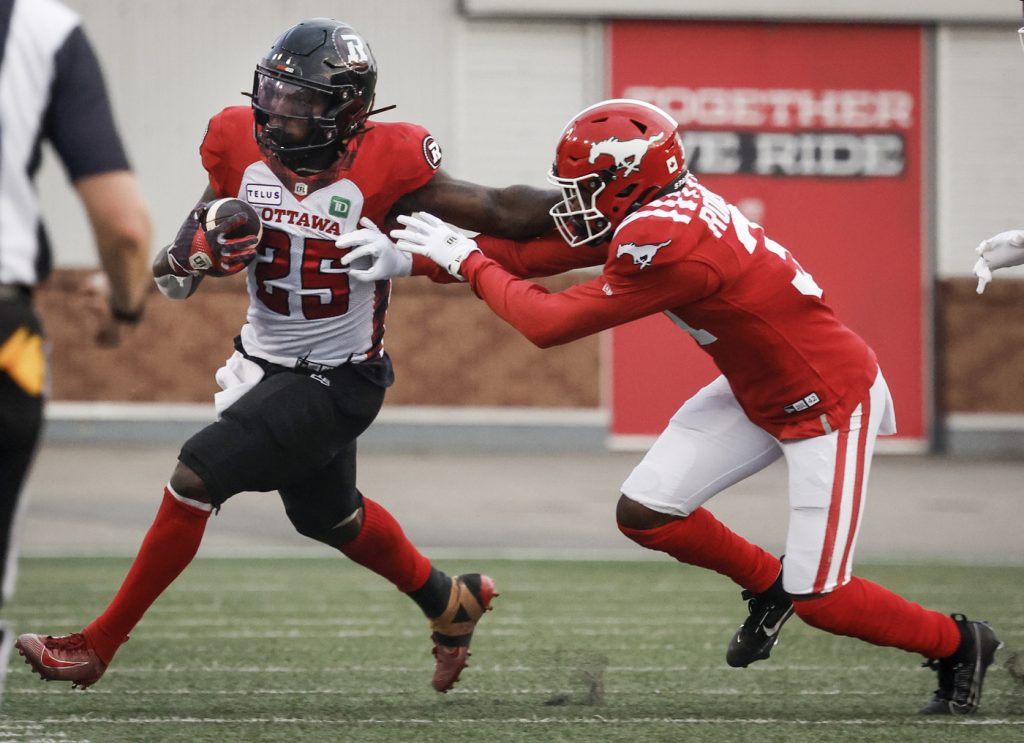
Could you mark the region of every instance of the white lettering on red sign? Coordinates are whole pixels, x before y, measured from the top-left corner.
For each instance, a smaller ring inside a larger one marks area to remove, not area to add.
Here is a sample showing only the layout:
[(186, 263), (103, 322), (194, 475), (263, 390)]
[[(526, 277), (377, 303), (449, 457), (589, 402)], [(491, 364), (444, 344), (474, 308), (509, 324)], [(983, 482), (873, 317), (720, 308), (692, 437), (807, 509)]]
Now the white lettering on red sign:
[(683, 128), (710, 127), (805, 129), (910, 129), (914, 126), (915, 101), (912, 93), (901, 90), (863, 90), (857, 89), (835, 90), (733, 88), (692, 88), (681, 86), (629, 86), (624, 91), (623, 96), (652, 103), (672, 115)]

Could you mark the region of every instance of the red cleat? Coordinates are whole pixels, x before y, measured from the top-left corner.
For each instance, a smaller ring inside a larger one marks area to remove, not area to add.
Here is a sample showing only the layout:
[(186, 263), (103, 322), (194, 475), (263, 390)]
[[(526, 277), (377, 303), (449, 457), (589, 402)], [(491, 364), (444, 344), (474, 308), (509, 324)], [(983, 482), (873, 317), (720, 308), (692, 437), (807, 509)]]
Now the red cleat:
[(15, 646), (26, 661), (39, 676), (45, 680), (71, 681), (73, 688), (84, 689), (92, 685), (101, 678), (107, 667), (99, 658), (84, 635), (79, 632), (69, 635), (57, 637), (34, 634), (21, 634), (15, 642)]
[(498, 596), (492, 579), (486, 575), (466, 574), (452, 578), (452, 586), (448, 606), (442, 614), (431, 621), (432, 637), (434, 644), (435, 668), (432, 679), (433, 689), (445, 694), (459, 679), (461, 672), (468, 664), (470, 642), (476, 625), (486, 610), (491, 610), (491, 600)]

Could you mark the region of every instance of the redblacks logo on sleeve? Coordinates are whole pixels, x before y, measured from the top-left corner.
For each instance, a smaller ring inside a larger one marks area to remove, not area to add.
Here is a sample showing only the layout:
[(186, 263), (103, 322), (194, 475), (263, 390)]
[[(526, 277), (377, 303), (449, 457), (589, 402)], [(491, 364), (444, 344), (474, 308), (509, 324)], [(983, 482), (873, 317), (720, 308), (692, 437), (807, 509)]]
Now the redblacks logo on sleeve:
[(440, 146), (432, 135), (427, 135), (422, 142), (422, 148), (424, 156), (428, 164), (435, 170), (440, 167), (442, 159), (442, 152)]

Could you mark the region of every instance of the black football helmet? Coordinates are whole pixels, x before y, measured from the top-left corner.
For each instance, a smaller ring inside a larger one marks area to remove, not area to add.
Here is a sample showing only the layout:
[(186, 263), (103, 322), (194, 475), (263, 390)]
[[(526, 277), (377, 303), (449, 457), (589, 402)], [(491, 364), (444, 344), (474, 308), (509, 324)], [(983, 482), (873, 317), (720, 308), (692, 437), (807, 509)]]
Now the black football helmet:
[(368, 44), (350, 25), (328, 18), (313, 18), (302, 21), (283, 33), (256, 67), (252, 95), (255, 135), (258, 144), (275, 155), (287, 168), (300, 175), (310, 175), (325, 170), (335, 162), (353, 137), (363, 131), (373, 102), (377, 77), (376, 63)]

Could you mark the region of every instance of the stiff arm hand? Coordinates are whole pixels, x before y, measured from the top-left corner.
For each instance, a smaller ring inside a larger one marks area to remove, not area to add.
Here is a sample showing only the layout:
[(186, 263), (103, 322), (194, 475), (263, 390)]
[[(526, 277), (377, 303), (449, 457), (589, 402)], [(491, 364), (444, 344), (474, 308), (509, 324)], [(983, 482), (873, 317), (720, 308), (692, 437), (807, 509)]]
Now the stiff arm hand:
[[(354, 248), (341, 258), (341, 263), (349, 268), (348, 274), (350, 278), (366, 282), (386, 280), (410, 275), (412, 267), (412, 256), (398, 249), (389, 237), (381, 231), (371, 219), (364, 217), (360, 219), (361, 228), (341, 236), (336, 242), (336, 248)], [(353, 264), (363, 258), (370, 258), (370, 265), (365, 268), (357, 268)]]
[(481, 252), (475, 241), (458, 232), (433, 215), (425, 212), (416, 212), (410, 216), (402, 215), (397, 218), (398, 222), (405, 225), (406, 229), (392, 231), (391, 236), (401, 250), (421, 255), (435, 262), (458, 280), (465, 280), (460, 272), (461, 264), (471, 252)]
[(983, 293), (986, 285), (993, 280), (992, 271), (997, 269), (1024, 264), (1024, 230), (1010, 230), (996, 235), (981, 242), (976, 251), (979, 257), (974, 266), (973, 271), (978, 280), (977, 293)]

